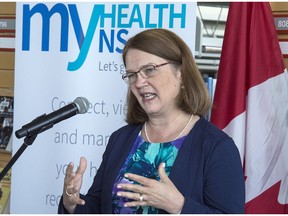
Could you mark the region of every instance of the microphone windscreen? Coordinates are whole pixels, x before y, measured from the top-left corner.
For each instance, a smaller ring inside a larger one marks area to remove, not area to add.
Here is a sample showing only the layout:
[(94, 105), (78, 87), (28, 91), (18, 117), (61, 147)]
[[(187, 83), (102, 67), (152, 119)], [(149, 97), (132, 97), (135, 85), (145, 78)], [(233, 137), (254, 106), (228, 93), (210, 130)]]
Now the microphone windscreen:
[(87, 112), (89, 108), (89, 101), (84, 97), (77, 97), (74, 101), (74, 102), (76, 105), (80, 114), (83, 114)]

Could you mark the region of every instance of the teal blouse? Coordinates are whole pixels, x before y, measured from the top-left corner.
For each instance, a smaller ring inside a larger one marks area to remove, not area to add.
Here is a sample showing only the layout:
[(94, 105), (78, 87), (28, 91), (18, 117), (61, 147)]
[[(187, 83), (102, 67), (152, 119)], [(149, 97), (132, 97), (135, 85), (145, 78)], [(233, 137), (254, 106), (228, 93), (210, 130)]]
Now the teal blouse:
[(129, 207), (124, 207), (124, 203), (132, 200), (126, 198), (117, 196), (118, 189), (117, 184), (121, 183), (125, 183), (140, 184), (137, 182), (135, 182), (124, 177), (124, 173), (132, 173), (140, 175), (151, 179), (160, 180), (158, 172), (158, 167), (163, 161), (165, 164), (165, 170), (167, 175), (169, 176), (171, 170), (174, 162), (177, 156), (179, 150), (186, 136), (180, 138), (176, 140), (170, 142), (160, 143), (152, 143), (145, 141), (142, 137), (140, 132), (122, 168), (115, 181), (112, 193), (112, 200), (113, 210), (115, 214), (158, 214), (158, 209), (151, 206), (139, 206), (131, 208)]

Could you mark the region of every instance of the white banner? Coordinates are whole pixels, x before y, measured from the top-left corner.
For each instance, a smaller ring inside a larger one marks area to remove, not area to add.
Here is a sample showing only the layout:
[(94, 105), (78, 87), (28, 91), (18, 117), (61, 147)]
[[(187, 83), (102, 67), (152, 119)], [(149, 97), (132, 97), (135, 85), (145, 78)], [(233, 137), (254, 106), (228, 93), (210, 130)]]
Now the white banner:
[[(91, 106), (86, 114), (78, 115), (59, 123), (52, 128), (38, 135), (33, 144), (27, 148), (13, 166), (12, 170), (11, 213), (56, 213), (62, 192), (64, 176), (67, 164), (72, 161), (77, 165), (81, 156), (85, 156), (89, 162), (84, 178), (82, 193), (86, 192), (92, 183), (110, 135), (113, 131), (125, 124), (124, 120), (126, 109), (125, 101), (127, 85), (122, 81), (121, 76), (125, 71), (121, 58), (121, 52), (128, 38), (140, 31), (151, 28), (167, 28), (181, 36), (194, 52), (196, 11), (196, 2), (189, 3), (63, 3), (47, 2), (43, 3), (17, 3), (16, 16), (16, 41), (14, 131), (18, 129), (44, 113), (48, 114), (66, 105), (79, 96), (86, 97), (89, 101)], [(13, 155), (17, 151), (25, 139), (17, 139), (13, 136)]]

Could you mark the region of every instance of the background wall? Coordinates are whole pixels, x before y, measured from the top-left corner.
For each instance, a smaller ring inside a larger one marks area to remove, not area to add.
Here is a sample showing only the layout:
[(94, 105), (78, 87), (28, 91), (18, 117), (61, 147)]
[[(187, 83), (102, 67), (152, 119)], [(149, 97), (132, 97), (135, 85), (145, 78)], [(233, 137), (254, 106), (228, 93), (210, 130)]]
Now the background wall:
[[(16, 2), (0, 2), (0, 171), (3, 169), (11, 158), (11, 141), (10, 137), (11, 124), (7, 125), (13, 118), (13, 110), (11, 105), (9, 109), (9, 105), (8, 100), (13, 99), (14, 93), (14, 53), (15, 41), (15, 24), (13, 30), (13, 24), (15, 16), (16, 10)], [(9, 213), (10, 199), (11, 169), (3, 179), (0, 183), (0, 213)], [(9, 25), (6, 25), (8, 21)], [(6, 107), (9, 110), (5, 110)]]
[[(288, 2), (270, 2), (271, 7), (273, 12), (274, 17), (276, 17), (280, 15), (288, 18)], [(278, 32), (278, 37), (280, 41), (288, 41), (288, 32), (287, 30), (283, 32), (279, 31)], [(284, 58), (285, 64), (287, 68), (288, 65), (288, 55), (285, 55)], [(286, 28), (288, 29), (288, 21), (286, 24)]]

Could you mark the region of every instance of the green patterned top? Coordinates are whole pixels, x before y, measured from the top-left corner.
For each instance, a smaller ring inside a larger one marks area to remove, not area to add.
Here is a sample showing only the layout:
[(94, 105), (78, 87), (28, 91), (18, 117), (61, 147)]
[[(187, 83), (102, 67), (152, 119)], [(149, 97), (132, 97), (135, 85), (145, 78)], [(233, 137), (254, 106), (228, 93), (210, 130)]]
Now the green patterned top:
[(112, 198), (113, 210), (115, 214), (157, 214), (159, 209), (149, 206), (144, 206), (146, 207), (139, 206), (132, 208), (128, 207), (124, 207), (124, 203), (129, 201), (129, 199), (122, 197), (117, 196), (118, 189), (116, 184), (123, 183), (128, 183), (139, 184), (139, 183), (125, 178), (124, 175), (126, 173), (133, 173), (152, 179), (160, 180), (158, 172), (158, 167), (163, 161), (165, 164), (165, 170), (167, 175), (169, 175), (180, 148), (186, 136), (180, 138), (176, 140), (171, 142), (159, 143), (152, 143), (145, 141), (142, 137), (140, 132), (121, 170), (115, 181), (112, 194)]

